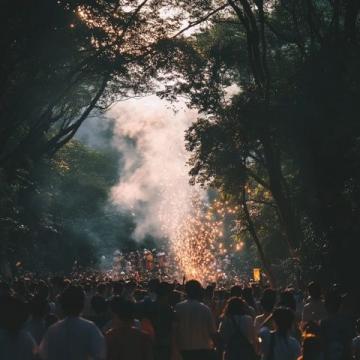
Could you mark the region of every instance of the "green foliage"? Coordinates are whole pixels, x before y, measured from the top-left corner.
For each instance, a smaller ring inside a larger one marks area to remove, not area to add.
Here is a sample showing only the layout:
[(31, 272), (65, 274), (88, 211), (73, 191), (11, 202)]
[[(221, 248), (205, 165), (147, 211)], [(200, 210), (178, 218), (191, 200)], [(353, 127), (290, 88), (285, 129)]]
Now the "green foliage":
[[(339, 280), (351, 288), (356, 267), (356, 255), (358, 247), (359, 193), (358, 150), (359, 129), (357, 99), (360, 95), (358, 66), (360, 55), (358, 22), (360, 7), (357, 1), (337, 2), (335, 7), (326, 1), (280, 2), (240, 0), (228, 2), (230, 10), (214, 17), (211, 25), (193, 39), (194, 47), (205, 62), (198, 69), (202, 84), (187, 77), (187, 89), (193, 103), (205, 113), (187, 132), (187, 148), (192, 153), (190, 161), (192, 181), (219, 189), (237, 204), (243, 204), (239, 215), (259, 250), (273, 261), (290, 256), (289, 262), (301, 262), (304, 276), (325, 276), (329, 280)], [(240, 90), (230, 101), (226, 99), (226, 87), (230, 84), (237, 84)], [(284, 251), (284, 244), (288, 245), (288, 252)], [(214, 93), (209, 96), (209, 85)], [(212, 6), (221, 4), (213, 1)]]
[[(20, 194), (15, 206), (14, 219), (2, 219), (3, 223), (7, 223), (7, 232), (2, 227), (2, 235), (7, 244), (6, 253), (7, 260), (13, 265), (20, 259), (26, 268), (41, 271), (49, 270), (56, 271), (70, 271), (75, 261), (80, 265), (87, 266), (96, 265), (101, 254), (106, 254), (116, 247), (121, 247), (122, 243), (129, 241), (134, 227), (131, 217), (108, 206), (109, 191), (118, 179), (119, 171), (118, 167), (119, 161), (118, 154), (113, 150), (95, 150), (84, 145), (76, 140), (72, 140), (59, 151), (53, 159), (39, 161), (27, 177), (32, 179), (32, 183), (14, 191)], [(9, 211), (9, 203), (4, 203), (2, 209)]]

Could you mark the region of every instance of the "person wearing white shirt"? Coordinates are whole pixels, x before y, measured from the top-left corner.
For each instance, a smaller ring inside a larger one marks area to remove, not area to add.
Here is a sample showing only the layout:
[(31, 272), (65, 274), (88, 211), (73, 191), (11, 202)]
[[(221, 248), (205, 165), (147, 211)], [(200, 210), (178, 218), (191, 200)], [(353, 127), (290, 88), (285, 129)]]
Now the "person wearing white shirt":
[(47, 331), (40, 345), (39, 353), (42, 360), (106, 360), (106, 347), (104, 338), (100, 331), (94, 323), (80, 317), (80, 314), (84, 306), (85, 296), (81, 287), (75, 286), (69, 286), (61, 296), (60, 301), (65, 318), (51, 326)]
[(175, 308), (176, 316), (176, 332), (175, 330), (177, 346), (181, 354), (183, 360), (207, 360), (212, 358), (213, 338), (216, 333), (215, 321), (214, 320), (210, 308), (200, 301), (202, 290), (201, 284), (195, 280), (191, 280), (186, 283), (185, 288), (187, 295), (187, 300), (184, 301), (177, 304)]

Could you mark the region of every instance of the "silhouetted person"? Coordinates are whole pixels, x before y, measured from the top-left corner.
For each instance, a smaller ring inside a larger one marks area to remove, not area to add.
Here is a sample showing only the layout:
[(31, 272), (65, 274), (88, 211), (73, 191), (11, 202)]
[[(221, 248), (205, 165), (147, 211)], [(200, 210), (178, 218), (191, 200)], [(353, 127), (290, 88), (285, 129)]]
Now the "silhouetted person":
[(40, 354), (42, 359), (47, 360), (85, 360), (90, 359), (97, 360), (101, 360), (105, 359), (105, 343), (104, 338), (95, 324), (80, 317), (82, 311), (84, 306), (85, 296), (81, 287), (71, 285), (60, 295), (60, 302), (65, 318), (51, 326), (46, 333), (40, 345)]
[(264, 291), (260, 301), (261, 308), (263, 311), (263, 313), (255, 318), (254, 325), (256, 333), (258, 334), (260, 333), (262, 328), (265, 327), (269, 329), (269, 330), (273, 330), (274, 327), (272, 319), (270, 319), (270, 315), (271, 315), (275, 305), (276, 301), (276, 291), (272, 289), (269, 288)]
[(94, 322), (97, 327), (101, 330), (107, 323), (109, 319), (108, 312), (108, 304), (106, 300), (103, 295), (97, 294), (96, 294), (92, 297), (91, 301), (91, 305), (92, 311), (94, 315), (90, 317), (90, 320)]
[(224, 360), (236, 360), (241, 359), (248, 360), (255, 359), (256, 356), (255, 351), (257, 344), (252, 317), (248, 313), (247, 305), (243, 299), (239, 297), (232, 297), (227, 301), (219, 328), (219, 332), (222, 345), (224, 348)]
[(191, 280), (186, 283), (185, 288), (188, 299), (177, 304), (175, 308), (176, 316), (176, 338), (178, 349), (180, 350), (183, 360), (206, 360), (211, 359), (213, 346), (212, 341), (216, 332), (215, 323), (211, 311), (208, 306), (200, 302), (202, 295), (202, 288), (200, 283), (195, 280)]
[(291, 336), (291, 331), (295, 317), (294, 312), (292, 309), (284, 307), (276, 308), (273, 314), (276, 330), (272, 332), (268, 332), (267, 334), (263, 334), (261, 346), (261, 352), (264, 359), (269, 360), (296, 360), (300, 356), (301, 352), (300, 343), (295, 338)]
[(36, 345), (35, 341), (29, 333), (22, 330), (22, 328), (28, 316), (26, 305), (23, 301), (13, 296), (7, 296), (0, 297), (0, 360), (33, 360), (36, 349)]
[(112, 328), (106, 333), (107, 353), (107, 360), (153, 360), (152, 342), (150, 336), (144, 332), (133, 327), (134, 321), (134, 303), (117, 296), (115, 296), (110, 303), (110, 307), (113, 315)]
[(42, 339), (47, 329), (46, 317), (49, 311), (49, 305), (45, 297), (38, 294), (31, 299), (29, 305), (30, 314), (30, 318), (27, 322), (25, 326), (26, 331), (30, 333), (38, 345), (40, 345)]
[(309, 298), (307, 302), (304, 307), (302, 315), (302, 321), (303, 325), (311, 321), (315, 322), (319, 322), (324, 319), (325, 319), (327, 315), (324, 303), (322, 299), (322, 294), (320, 285), (316, 282), (310, 282), (307, 288), (309, 294)]
[(352, 323), (348, 318), (339, 312), (342, 300), (341, 296), (337, 289), (331, 289), (327, 294), (325, 298), (325, 306), (328, 314), (326, 319), (322, 320), (320, 324), (320, 333), (324, 351), (325, 360), (344, 360), (351, 359), (351, 346), (353, 331)]

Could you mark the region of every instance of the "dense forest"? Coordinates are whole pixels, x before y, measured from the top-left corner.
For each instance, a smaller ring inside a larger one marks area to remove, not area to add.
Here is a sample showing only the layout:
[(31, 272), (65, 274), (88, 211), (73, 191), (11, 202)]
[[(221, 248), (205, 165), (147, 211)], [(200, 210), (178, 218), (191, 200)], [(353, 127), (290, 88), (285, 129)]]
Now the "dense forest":
[(153, 93), (172, 101), (185, 96), (189, 105), (199, 110), (199, 117), (186, 133), (186, 142), (190, 157), (190, 181), (216, 191), (219, 197), (238, 206), (236, 235), (245, 238), (249, 249), (256, 252), (269, 278), (276, 283), (280, 267), (298, 274), (298, 281), (308, 278), (339, 282), (349, 290), (357, 289), (360, 219), (360, 127), (358, 103), (360, 96), (360, 4), (358, 0), (142, 0), (86, 0), (32, 1), (6, 0), (1, 3), (0, 22), (1, 61), (0, 66), (0, 260), (2, 265), (25, 261), (33, 268), (51, 266), (53, 271), (71, 266), (75, 258), (87, 265), (95, 263), (97, 255), (92, 248), (99, 237), (108, 243), (128, 240), (133, 228), (132, 219), (107, 205), (108, 192), (118, 177), (119, 156), (110, 149), (92, 149), (76, 139), (76, 133), (89, 116), (104, 113), (112, 103), (132, 97)]

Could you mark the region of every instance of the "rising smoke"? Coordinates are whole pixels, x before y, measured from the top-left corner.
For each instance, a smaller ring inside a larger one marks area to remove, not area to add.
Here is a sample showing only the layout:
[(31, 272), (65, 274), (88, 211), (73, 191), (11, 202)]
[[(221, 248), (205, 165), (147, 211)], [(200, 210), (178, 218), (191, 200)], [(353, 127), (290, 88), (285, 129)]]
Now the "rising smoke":
[(112, 201), (120, 207), (131, 210), (135, 217), (137, 225), (133, 237), (139, 241), (149, 234), (155, 237), (172, 238), (176, 230), (192, 210), (191, 202), (195, 192), (200, 192), (189, 184), (187, 161), (188, 155), (185, 149), (184, 137), (185, 131), (196, 118), (197, 112), (187, 109), (183, 103), (177, 103), (174, 110), (167, 102), (154, 96), (140, 99), (132, 99), (118, 104), (107, 114), (115, 120), (114, 133), (114, 144), (123, 155), (123, 164), (119, 183), (112, 190)]

